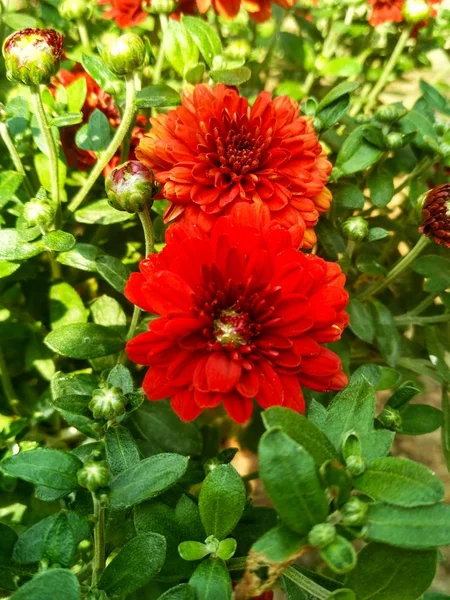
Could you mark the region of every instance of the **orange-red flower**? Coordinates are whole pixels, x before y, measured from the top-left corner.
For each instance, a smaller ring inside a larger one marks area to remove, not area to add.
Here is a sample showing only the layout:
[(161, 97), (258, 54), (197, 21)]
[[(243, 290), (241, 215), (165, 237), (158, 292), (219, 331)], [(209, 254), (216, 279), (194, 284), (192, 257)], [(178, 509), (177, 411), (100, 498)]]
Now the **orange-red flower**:
[[(240, 9), (241, 3), (244, 8), (249, 14), (252, 19), (257, 22), (263, 22), (269, 19), (272, 13), (271, 4), (271, 0), (241, 0), (213, 0), (197, 0), (197, 5), (201, 13), (205, 13), (211, 5), (215, 12), (221, 16), (230, 19), (236, 17)], [(294, 6), (295, 0), (274, 0), (276, 4), (286, 9)]]
[(263, 408), (281, 404), (303, 413), (305, 406), (301, 386), (320, 391), (340, 390), (347, 382), (338, 356), (322, 345), (339, 339), (349, 319), (344, 310), (349, 298), (344, 288), (345, 278), (338, 264), (327, 262), (315, 255), (302, 253), (294, 248), (290, 234), (270, 219), (268, 208), (241, 203), (233, 217), (219, 218), (208, 235), (195, 225), (178, 222), (167, 229), (166, 245), (160, 254), (150, 256), (140, 262), (140, 272), (132, 274), (125, 288), (126, 298), (143, 309), (160, 317), (150, 321), (148, 330), (127, 343), (128, 357), (135, 362), (151, 367), (144, 378), (143, 389), (151, 401), (170, 397), (173, 409), (185, 421), (194, 419), (204, 410), (222, 404), (235, 421), (243, 423), (251, 416), (254, 398)]
[[(146, 19), (148, 13), (143, 8), (151, 6), (151, 0), (99, 0), (98, 5), (110, 5), (110, 8), (102, 16), (107, 19), (113, 19), (120, 28), (124, 29), (138, 25)], [(172, 18), (179, 19), (180, 13), (187, 14), (194, 14), (196, 6), (196, 0), (176, 0), (176, 10), (171, 16)]]
[[(369, 23), (373, 26), (377, 26), (387, 22), (400, 22), (404, 21), (404, 17), (402, 11), (406, 0), (367, 0), (369, 5), (373, 6), (372, 12), (369, 18)], [(428, 0), (429, 4), (432, 5), (440, 4), (442, 0)], [(430, 16), (434, 17), (437, 13), (433, 7)]]
[(263, 204), (269, 208), (271, 217), (292, 232), (298, 246), (311, 247), (316, 240), (313, 228), (322, 212), (330, 208), (331, 194), (325, 186), (331, 167), (319, 142), (310, 118), (300, 117), (298, 104), (284, 95), (274, 99), (266, 91), (259, 94), (253, 106), (234, 89), (219, 85), (214, 89), (206, 85), (197, 85), (192, 94), (184, 93), (181, 107), (152, 119), (152, 129), (141, 140), (136, 152), (137, 158), (153, 170), (158, 182), (163, 185), (163, 195), (172, 203), (165, 215), (166, 222), (176, 219), (198, 224), (204, 231), (209, 231), (219, 215), (232, 214), (241, 203)]
[(443, 184), (427, 192), (424, 196), (421, 218), (422, 222), (420, 229), (421, 233), (433, 239), (435, 243), (450, 248), (450, 184)]

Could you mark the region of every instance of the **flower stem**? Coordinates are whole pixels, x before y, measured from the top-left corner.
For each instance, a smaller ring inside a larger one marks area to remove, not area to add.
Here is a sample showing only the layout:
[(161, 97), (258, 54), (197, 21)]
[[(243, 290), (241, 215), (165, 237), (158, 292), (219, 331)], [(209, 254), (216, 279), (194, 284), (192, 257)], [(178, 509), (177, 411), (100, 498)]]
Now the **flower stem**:
[(450, 322), (450, 313), (438, 315), (428, 316), (419, 317), (421, 316), (413, 316), (406, 314), (395, 317), (396, 324), (401, 326), (406, 325), (412, 325), (425, 326), (431, 324), (446, 322)]
[(51, 183), (51, 192), (53, 201), (56, 207), (55, 225), (58, 229), (61, 225), (61, 209), (59, 179), (58, 150), (49, 124), (43, 103), (39, 84), (31, 86), (31, 97), (34, 110), (39, 126), (41, 132), (45, 140), (48, 151), (49, 167)]
[(83, 48), (89, 52), (91, 51), (91, 45), (88, 32), (85, 21), (78, 21), (77, 23), (77, 27), (81, 44)]
[(327, 600), (330, 596), (330, 591), (329, 591), (313, 581), (292, 567), (288, 567), (284, 573), (284, 576), (288, 578), (302, 589), (313, 596), (319, 600)]
[(403, 182), (396, 187), (393, 195), (397, 194), (410, 184), (410, 182), (415, 178), (423, 174), (434, 162), (432, 158), (428, 157), (424, 157), (415, 167), (407, 177), (403, 181)]
[(406, 315), (411, 316), (419, 315), (421, 313), (427, 308), (433, 304), (435, 299), (440, 294), (436, 293), (433, 293), (428, 296), (423, 300), (414, 308), (406, 313)]
[(10, 407), (14, 414), (19, 415), (21, 414), (19, 409), (20, 403), (18, 398), (13, 387), (11, 379), (8, 372), (6, 363), (3, 352), (0, 346), (0, 378), (6, 398)]
[(164, 62), (165, 55), (164, 46), (164, 40), (167, 24), (167, 16), (161, 13), (159, 16), (160, 21), (161, 35), (161, 39), (156, 61), (155, 66), (153, 72), (152, 83), (157, 84), (160, 82), (162, 70)]
[(87, 196), (105, 167), (113, 157), (123, 140), (135, 116), (135, 101), (136, 89), (133, 76), (126, 78), (126, 94), (125, 109), (119, 126), (107, 149), (102, 153), (101, 157), (96, 163), (81, 189), (77, 193), (69, 204), (68, 208), (64, 216), (66, 221), (74, 213)]
[(30, 198), (34, 196), (34, 194), (32, 186), (25, 171), (23, 164), (12, 139), (11, 138), (7, 126), (5, 122), (0, 122), (0, 136), (5, 144), (7, 148), (16, 171), (24, 176), (23, 183), (26, 191)]
[(94, 529), (94, 553), (92, 575), (92, 587), (96, 588), (102, 572), (105, 566), (105, 509), (97, 498), (92, 494), (94, 509), (95, 528)]
[(382, 92), (404, 49), (410, 37), (412, 25), (407, 25), (402, 32), (392, 53), (389, 59), (386, 63), (380, 77), (372, 89), (367, 98), (365, 109), (366, 113), (370, 111), (376, 102), (380, 93)]
[(381, 280), (365, 290), (359, 296), (360, 300), (366, 299), (376, 294), (384, 289), (402, 273), (418, 256), (431, 240), (422, 235), (416, 245), (410, 250), (408, 254), (398, 261), (386, 276)]

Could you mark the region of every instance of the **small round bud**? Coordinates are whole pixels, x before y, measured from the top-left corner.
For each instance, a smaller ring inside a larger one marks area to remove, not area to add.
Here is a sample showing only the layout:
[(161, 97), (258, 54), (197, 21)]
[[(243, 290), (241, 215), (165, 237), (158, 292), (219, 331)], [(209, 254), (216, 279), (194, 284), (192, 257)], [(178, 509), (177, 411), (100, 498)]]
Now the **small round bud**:
[(251, 51), (251, 47), (249, 43), (245, 40), (235, 40), (228, 45), (225, 50), (225, 54), (229, 57), (234, 60), (241, 60), (245, 59), (249, 56)]
[(323, 123), (321, 119), (317, 117), (313, 118), (313, 126), (316, 132), (320, 132), (321, 131), (323, 127)]
[(363, 114), (360, 114), (356, 116), (355, 115), (355, 119), (356, 123), (360, 124), (364, 124), (369, 122), (371, 121), (371, 117), (367, 115)]
[(389, 106), (383, 106), (378, 109), (375, 114), (376, 119), (384, 123), (392, 123), (402, 117), (405, 111), (395, 106), (391, 105)]
[(435, 243), (450, 248), (450, 184), (443, 184), (422, 195), (418, 200), (416, 209), (420, 214), (420, 221), (421, 223), (420, 232), (424, 235), (432, 238)]
[(403, 147), (404, 145), (404, 137), (402, 133), (398, 132), (391, 132), (386, 135), (385, 140), (386, 146), (390, 149), (398, 149)]
[(127, 403), (127, 400), (123, 394), (121, 389), (107, 384), (104, 387), (94, 390), (92, 398), (89, 404), (89, 408), (92, 412), (95, 419), (102, 419), (109, 420), (121, 416), (125, 413), (125, 407)]
[(4, 42), (2, 51), (5, 59), (7, 78), (12, 81), (20, 82), (29, 86), (43, 84), (48, 84), (52, 76), (58, 71), (63, 48), (63, 35), (52, 29), (45, 29), (27, 28), (11, 34)]
[(431, 7), (426, 0), (407, 0), (403, 6), (402, 12), (405, 19), (407, 23), (415, 24), (420, 22), (426, 19), (430, 16), (431, 12)]
[(146, 56), (146, 52), (144, 43), (138, 35), (132, 33), (128, 33), (121, 36), (116, 40), (105, 46), (102, 51), (102, 57), (106, 64), (113, 73), (120, 76), (131, 74), (144, 66)]
[(77, 476), (79, 485), (87, 489), (92, 492), (96, 492), (100, 488), (107, 486), (110, 480), (110, 473), (107, 461), (100, 461), (98, 462), (90, 462), (85, 464), (83, 468), (78, 471)]
[(308, 543), (312, 546), (319, 548), (324, 548), (330, 544), (335, 540), (336, 536), (336, 529), (334, 525), (330, 523), (322, 523), (314, 526), (309, 533), (308, 538)]
[(368, 235), (369, 231), (369, 226), (367, 222), (363, 217), (349, 217), (342, 225), (342, 230), (347, 239), (354, 241), (361, 241)]
[(92, 14), (92, 8), (88, 1), (84, 0), (64, 0), (59, 7), (59, 12), (62, 17), (70, 21), (75, 21), (89, 19)]
[(220, 543), (218, 539), (212, 535), (211, 535), (206, 538), (205, 543), (206, 548), (208, 552), (209, 553), (214, 554), (217, 552)]
[(153, 14), (169, 14), (175, 11), (176, 4), (174, 0), (152, 0), (151, 4), (148, 11)]
[(351, 455), (346, 459), (346, 463), (347, 471), (353, 476), (357, 476), (362, 474), (365, 470), (366, 466), (365, 461), (361, 456)]
[(353, 496), (347, 501), (341, 509), (342, 519), (342, 524), (349, 526), (358, 526), (363, 525), (366, 519), (367, 509), (368, 511), (368, 505), (357, 497)]
[(52, 203), (45, 199), (33, 198), (23, 206), (23, 217), (29, 227), (35, 226), (46, 227), (52, 223), (56, 214), (56, 210)]
[(128, 161), (110, 172), (105, 181), (105, 187), (109, 204), (115, 209), (132, 213), (141, 212), (146, 204), (149, 208), (152, 205), (153, 199), (158, 190), (153, 173), (150, 169), (138, 161)]
[(378, 419), (383, 426), (389, 429), (396, 431), (400, 429), (402, 424), (402, 418), (398, 410), (387, 405), (384, 408), (378, 417)]

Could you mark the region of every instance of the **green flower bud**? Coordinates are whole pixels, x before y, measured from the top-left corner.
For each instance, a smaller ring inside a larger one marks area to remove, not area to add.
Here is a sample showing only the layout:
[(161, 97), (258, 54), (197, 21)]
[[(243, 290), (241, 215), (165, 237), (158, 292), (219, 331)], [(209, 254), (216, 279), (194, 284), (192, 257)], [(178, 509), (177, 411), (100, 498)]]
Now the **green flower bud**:
[(158, 186), (156, 182), (152, 171), (144, 165), (138, 161), (129, 161), (112, 170), (105, 180), (105, 187), (109, 204), (115, 209), (132, 213), (141, 212), (146, 204), (149, 208), (152, 205), (153, 199), (158, 190)]
[(387, 134), (385, 138), (385, 142), (387, 147), (390, 149), (398, 149), (403, 147), (404, 145), (404, 137), (402, 133), (398, 132), (392, 132), (388, 134)]
[(402, 423), (402, 418), (398, 410), (386, 405), (378, 417), (378, 419), (383, 426), (394, 431), (398, 431), (401, 427)]
[(321, 119), (317, 117), (316, 116), (313, 120), (313, 126), (316, 132), (320, 132), (321, 131), (323, 127), (323, 123)]
[(131, 33), (121, 35), (118, 39), (103, 47), (101, 55), (104, 61), (110, 70), (117, 75), (121, 76), (131, 74), (144, 66), (146, 56), (146, 52), (144, 42), (138, 35)]
[(23, 206), (23, 217), (29, 227), (34, 227), (32, 226), (48, 227), (53, 222), (56, 212), (54, 205), (46, 199), (33, 198)]
[(354, 241), (361, 241), (368, 235), (369, 231), (369, 227), (368, 223), (364, 218), (356, 216), (348, 218), (342, 225), (342, 230), (347, 239)]
[(431, 12), (431, 7), (426, 0), (406, 0), (402, 10), (403, 15), (405, 19), (408, 23), (415, 24), (420, 22), (426, 19), (430, 16)]
[(393, 105), (388, 106), (383, 106), (378, 109), (375, 114), (376, 119), (384, 123), (391, 123), (396, 121), (403, 116), (406, 112), (405, 110), (400, 108)]
[(367, 115), (363, 114), (358, 114), (360, 115), (355, 116), (355, 119), (356, 123), (360, 124), (364, 124), (370, 122), (372, 118)]
[(89, 408), (92, 412), (95, 419), (102, 419), (109, 420), (124, 414), (127, 401), (120, 388), (106, 384), (104, 387), (94, 390), (92, 398), (89, 404)]
[(319, 548), (323, 548), (329, 545), (335, 540), (336, 536), (336, 529), (334, 525), (330, 523), (322, 523), (314, 526), (309, 533), (308, 538), (308, 543), (312, 546)]
[(175, 11), (176, 4), (174, 0), (152, 0), (151, 4), (148, 11), (153, 14), (169, 14)]
[(2, 51), (5, 59), (7, 78), (12, 81), (20, 82), (29, 86), (49, 83), (52, 76), (58, 71), (63, 48), (63, 35), (52, 29), (44, 29), (28, 28), (16, 32), (7, 37), (4, 42)]
[(59, 7), (59, 12), (62, 17), (70, 21), (75, 21), (89, 19), (92, 14), (92, 7), (88, 1), (84, 0), (64, 0)]
[(77, 476), (79, 485), (87, 489), (92, 492), (96, 492), (100, 488), (107, 486), (110, 480), (110, 473), (108, 463), (105, 461), (101, 461), (97, 462), (89, 462), (85, 464), (83, 468), (78, 471)]
[(361, 456), (351, 455), (346, 460), (346, 466), (349, 473), (353, 476), (357, 476), (362, 474), (365, 470), (366, 466), (365, 461)]
[(235, 40), (228, 45), (225, 50), (225, 54), (230, 58), (234, 60), (244, 60), (249, 56), (251, 51), (251, 47), (249, 43), (245, 40)]
[(367, 509), (368, 511), (368, 505), (357, 497), (353, 496), (347, 501), (341, 509), (342, 519), (342, 524), (349, 526), (358, 526), (363, 525), (366, 519)]

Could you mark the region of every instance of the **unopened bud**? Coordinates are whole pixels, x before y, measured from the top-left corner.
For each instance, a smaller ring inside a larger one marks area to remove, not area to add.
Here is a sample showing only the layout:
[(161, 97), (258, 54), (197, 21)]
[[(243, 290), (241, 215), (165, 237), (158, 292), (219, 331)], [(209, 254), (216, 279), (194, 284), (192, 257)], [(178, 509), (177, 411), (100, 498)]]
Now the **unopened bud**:
[(132, 33), (128, 33), (121, 36), (117, 39), (109, 44), (104, 46), (101, 54), (104, 61), (114, 74), (121, 76), (133, 74), (136, 70), (141, 69), (144, 65), (146, 56), (146, 52), (144, 43), (138, 35)]
[(361, 456), (351, 455), (346, 459), (346, 463), (347, 471), (353, 476), (357, 476), (362, 474), (365, 470), (366, 466), (365, 461)]
[(77, 477), (79, 485), (87, 489), (92, 492), (96, 492), (100, 488), (107, 486), (110, 480), (110, 473), (108, 465), (106, 461), (101, 461), (97, 462), (90, 462), (85, 464), (83, 468), (78, 471)]
[(393, 105), (389, 106), (383, 106), (378, 109), (375, 114), (376, 119), (384, 123), (391, 123), (398, 120), (400, 118), (407, 112), (403, 109)]
[(321, 523), (313, 527), (309, 533), (308, 538), (308, 543), (312, 546), (319, 548), (323, 548), (329, 545), (335, 540), (336, 536), (336, 529), (334, 525), (330, 523)]
[(5, 59), (7, 78), (12, 81), (20, 82), (29, 86), (43, 84), (48, 84), (52, 76), (58, 71), (63, 48), (63, 35), (52, 29), (27, 28), (16, 32), (7, 37), (3, 45), (2, 53)]
[(152, 1), (148, 9), (149, 12), (153, 14), (169, 14), (175, 11), (176, 4), (174, 0), (152, 0)]
[(417, 202), (417, 212), (419, 213), (421, 225), (420, 232), (426, 236), (432, 238), (435, 243), (450, 248), (450, 184), (443, 184), (422, 195)]
[(399, 132), (391, 132), (386, 135), (385, 140), (386, 145), (389, 149), (393, 149), (392, 150), (401, 148), (405, 145), (404, 138), (403, 134)]
[(109, 204), (115, 209), (132, 213), (141, 212), (145, 206), (150, 207), (157, 192), (158, 188), (152, 171), (140, 162), (136, 161), (129, 161), (118, 167), (112, 170), (105, 180), (105, 187)]
[(93, 412), (94, 419), (102, 419), (109, 420), (121, 416), (125, 413), (125, 408), (127, 401), (120, 388), (106, 384), (104, 387), (94, 390), (92, 398), (89, 404), (89, 409)]
[(89, 19), (92, 14), (92, 7), (88, 1), (84, 0), (64, 0), (59, 7), (59, 12), (62, 17), (70, 21), (75, 21)]
[(383, 426), (387, 428), (392, 430), (397, 431), (401, 428), (402, 422), (402, 418), (398, 410), (386, 405), (378, 417), (378, 419)]
[(342, 225), (342, 230), (347, 239), (354, 241), (361, 241), (368, 235), (369, 231), (369, 227), (368, 223), (364, 218), (356, 216), (348, 218)]
[(353, 496), (347, 501), (341, 509), (342, 519), (343, 524), (351, 527), (354, 526), (359, 526), (364, 524), (366, 520), (366, 516), (368, 508), (368, 505), (357, 497)]
[(229, 57), (234, 60), (244, 60), (249, 56), (251, 51), (251, 47), (249, 43), (245, 40), (235, 40), (228, 45), (225, 50), (225, 54)]
[(53, 222), (56, 212), (54, 205), (50, 201), (43, 199), (33, 198), (23, 206), (23, 217), (28, 226), (33, 227), (33, 226), (48, 227)]
[(405, 19), (408, 23), (415, 24), (420, 22), (426, 19), (430, 16), (431, 12), (431, 7), (426, 0), (407, 0), (403, 6), (402, 12)]

